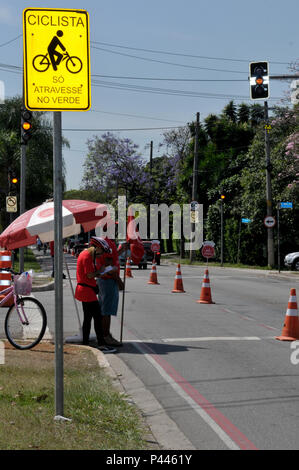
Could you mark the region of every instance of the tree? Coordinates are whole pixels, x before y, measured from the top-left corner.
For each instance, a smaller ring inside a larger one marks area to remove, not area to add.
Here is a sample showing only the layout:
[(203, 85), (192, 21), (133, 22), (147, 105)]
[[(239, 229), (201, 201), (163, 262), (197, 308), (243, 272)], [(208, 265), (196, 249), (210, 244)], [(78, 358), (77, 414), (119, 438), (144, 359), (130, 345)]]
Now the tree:
[(84, 173), (82, 185), (82, 189), (93, 189), (98, 191), (105, 195), (106, 201), (110, 201), (119, 195), (119, 191), (126, 192), (127, 198), (136, 202), (140, 202), (140, 195), (143, 193), (147, 194), (150, 188), (150, 184), (148, 176), (144, 170), (144, 163), (141, 156), (137, 152), (138, 146), (129, 139), (125, 138), (119, 138), (109, 132), (100, 137), (96, 136), (92, 139), (88, 140), (88, 153), (84, 165)]
[(247, 123), (249, 122), (250, 114), (250, 108), (247, 104), (243, 103), (241, 103), (238, 108), (238, 122), (241, 123)]
[(223, 111), (223, 115), (230, 120), (235, 123), (237, 120), (237, 110), (236, 106), (233, 101), (230, 101), (229, 104), (224, 107)]
[[(266, 214), (265, 135), (264, 125), (261, 121), (260, 125), (256, 125), (254, 138), (246, 153), (239, 154), (235, 162), (237, 171), (227, 178), (222, 178), (214, 188), (209, 191), (210, 200), (215, 200), (220, 191), (220, 187), (224, 189), (226, 196), (224, 209), (225, 213), (225, 234), (226, 260), (233, 262), (237, 259), (238, 251), (235, 234), (238, 226), (240, 231), (240, 261), (244, 263), (262, 265), (267, 263), (266, 254), (266, 235), (263, 220)], [(291, 110), (287, 108), (277, 108), (274, 116), (271, 120), (271, 131), (269, 135), (271, 155), (271, 173), (273, 204), (274, 209), (281, 200), (294, 201), (294, 210), (280, 211), (281, 225), (280, 235), (281, 239), (281, 254), (297, 250), (299, 242), (297, 230), (298, 222), (298, 212), (295, 202), (298, 197), (298, 179), (299, 174), (298, 161), (298, 130), (297, 109)], [(208, 217), (208, 235), (219, 245), (219, 214), (216, 208), (217, 202), (209, 206)], [(251, 218), (251, 223), (244, 227), (240, 222), (241, 217)]]
[[(41, 204), (44, 200), (53, 196), (53, 140), (51, 124), (48, 120), (45, 113), (41, 112), (34, 112), (32, 122), (33, 127), (32, 136), (26, 148), (26, 209), (29, 209), (37, 205)], [(1, 191), (0, 196), (1, 209), (0, 213), (2, 229), (8, 224), (8, 215), (6, 212), (5, 198), (9, 190), (8, 183), (8, 170), (10, 169), (20, 180), (21, 132), (21, 119), (22, 99), (19, 97), (15, 97), (5, 101), (5, 102), (0, 108), (0, 163), (1, 167), (0, 184)], [(63, 144), (68, 144), (65, 140)]]

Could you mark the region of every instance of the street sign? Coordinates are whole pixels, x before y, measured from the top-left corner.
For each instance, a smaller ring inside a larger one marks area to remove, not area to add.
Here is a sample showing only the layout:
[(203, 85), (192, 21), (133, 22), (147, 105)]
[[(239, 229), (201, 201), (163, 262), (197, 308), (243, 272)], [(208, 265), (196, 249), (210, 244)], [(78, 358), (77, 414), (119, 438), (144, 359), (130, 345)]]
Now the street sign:
[(198, 209), (199, 203), (197, 201), (193, 201), (190, 203), (191, 211), (195, 211)]
[(23, 11), (24, 64), (24, 96), (26, 108), (31, 110), (48, 111), (86, 111), (91, 107), (90, 89), (90, 57), (89, 34), (89, 14), (84, 10), (51, 9), (37, 8), (28, 8)]
[(153, 240), (151, 246), (151, 250), (154, 252), (159, 252), (160, 250), (160, 244), (159, 240)]
[(275, 226), (276, 222), (275, 217), (271, 216), (267, 216), (264, 220), (264, 224), (267, 228), (271, 228)]
[(199, 217), (198, 212), (197, 210), (191, 210), (190, 213), (190, 222), (193, 223), (197, 223), (199, 221)]
[(280, 208), (293, 208), (293, 203), (291, 202), (280, 202)]
[(202, 251), (201, 249), (202, 255), (203, 257), (208, 258), (213, 258), (215, 255), (215, 250), (214, 246), (215, 246), (214, 242), (206, 241), (203, 244)]
[(15, 196), (7, 196), (6, 199), (6, 211), (9, 212), (13, 212), (13, 213), (17, 212), (17, 197)]
[(199, 220), (198, 211), (199, 207), (199, 203), (196, 201), (192, 201), (190, 204), (190, 222), (193, 223), (197, 223)]
[(246, 224), (251, 222), (251, 219), (245, 218), (243, 218), (241, 219), (242, 223), (246, 223)]

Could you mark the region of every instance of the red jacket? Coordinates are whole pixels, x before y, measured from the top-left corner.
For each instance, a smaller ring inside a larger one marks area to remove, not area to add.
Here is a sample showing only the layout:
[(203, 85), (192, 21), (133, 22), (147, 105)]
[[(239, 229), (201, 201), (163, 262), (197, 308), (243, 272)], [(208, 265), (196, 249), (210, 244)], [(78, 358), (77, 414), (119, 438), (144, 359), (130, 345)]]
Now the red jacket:
[[(114, 241), (106, 237), (105, 239), (109, 245), (112, 250), (112, 258), (113, 260), (112, 265), (117, 267), (118, 269), (118, 275), (120, 272), (120, 267), (118, 254), (116, 245)], [(107, 254), (103, 254), (101, 257), (97, 258), (96, 263), (97, 269), (101, 268), (99, 267), (105, 265), (105, 261), (104, 261)], [(111, 276), (108, 274), (105, 275), (101, 276), (101, 279), (111, 279)]]
[(75, 292), (75, 298), (80, 301), (87, 302), (98, 301), (97, 296), (92, 288), (93, 287), (96, 287), (96, 278), (88, 279), (87, 274), (95, 271), (96, 269), (94, 265), (92, 257), (88, 250), (83, 250), (80, 254), (77, 260), (77, 283), (87, 284), (92, 287), (81, 286), (82, 285), (77, 285)]

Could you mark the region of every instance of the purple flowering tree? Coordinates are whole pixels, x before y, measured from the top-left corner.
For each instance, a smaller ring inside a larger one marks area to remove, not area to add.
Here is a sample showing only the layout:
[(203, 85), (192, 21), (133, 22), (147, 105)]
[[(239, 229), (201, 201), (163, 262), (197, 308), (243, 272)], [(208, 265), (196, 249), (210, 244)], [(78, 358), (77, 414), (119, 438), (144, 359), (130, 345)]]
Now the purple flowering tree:
[(84, 174), (82, 182), (82, 189), (94, 189), (104, 194), (107, 200), (112, 200), (120, 193), (126, 193), (128, 200), (134, 201), (138, 201), (141, 194), (146, 194), (149, 186), (149, 180), (148, 175), (145, 171), (145, 164), (142, 158), (138, 152), (138, 146), (131, 140), (127, 138), (120, 138), (109, 132), (100, 137), (96, 136), (92, 139), (88, 140), (88, 153), (84, 165)]

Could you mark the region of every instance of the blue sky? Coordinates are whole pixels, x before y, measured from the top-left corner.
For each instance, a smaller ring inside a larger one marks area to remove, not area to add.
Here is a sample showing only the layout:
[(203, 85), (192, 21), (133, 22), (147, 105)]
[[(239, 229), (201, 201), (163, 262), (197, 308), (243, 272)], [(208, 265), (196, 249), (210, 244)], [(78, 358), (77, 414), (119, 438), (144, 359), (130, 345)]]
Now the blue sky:
[[(269, 60), (271, 75), (289, 73), (288, 64), (298, 59), (299, 30), (298, 26), (299, 0), (286, 0), (282, 2), (275, 0), (216, 0), (208, 2), (201, 0), (148, 0), (111, 0), (107, 2), (67, 0), (46, 2), (13, 0), (9, 2), (2, 1), (0, 5), (0, 63), (22, 67), (22, 37), (17, 38), (22, 32), (22, 10), (29, 7), (86, 9), (90, 16), (91, 61), (92, 87), (92, 106), (89, 112), (63, 112), (62, 117), (63, 129), (77, 129), (77, 131), (63, 131), (64, 136), (69, 140), (71, 148), (63, 152), (67, 173), (67, 189), (79, 189), (83, 173), (83, 165), (86, 154), (86, 141), (97, 133), (81, 129), (131, 129), (126, 131), (113, 131), (117, 135), (130, 138), (136, 143), (145, 159), (149, 159), (149, 149), (144, 148), (152, 140), (154, 144), (154, 156), (159, 156), (159, 144), (162, 140), (163, 127), (181, 126), (195, 119), (196, 113), (200, 111), (201, 121), (210, 113), (220, 113), (225, 105), (236, 96), (235, 104), (243, 102), (251, 103), (249, 98), (248, 71), (250, 61)], [(11, 97), (22, 93), (22, 76), (19, 68), (10, 73), (5, 66), (1, 71), (0, 79), (4, 82), (6, 96)], [(271, 97), (269, 105), (277, 103), (290, 83), (275, 80), (270, 83)], [(150, 92), (130, 90), (125, 85), (152, 88)], [(168, 90), (177, 90), (176, 96)], [(186, 92), (193, 92), (192, 96), (187, 96)], [(105, 133), (99, 130), (98, 135)]]

